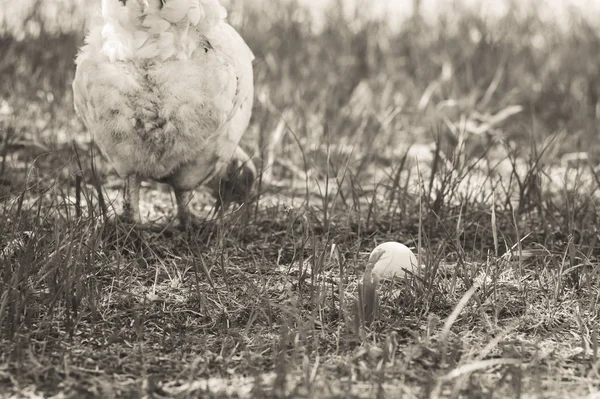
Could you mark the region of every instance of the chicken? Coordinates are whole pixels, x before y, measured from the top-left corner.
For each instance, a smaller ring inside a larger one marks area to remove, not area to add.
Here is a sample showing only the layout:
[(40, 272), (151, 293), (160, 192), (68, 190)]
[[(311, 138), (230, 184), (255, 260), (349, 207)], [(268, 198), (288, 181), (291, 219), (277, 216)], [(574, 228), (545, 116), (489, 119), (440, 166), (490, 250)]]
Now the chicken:
[(76, 59), (77, 70), (73, 84), (75, 109), (101, 151), (125, 181), (124, 202), (124, 216), (135, 223), (140, 223), (139, 196), (141, 180), (150, 179), (168, 184), (174, 189), (177, 205), (177, 214), (182, 225), (189, 225), (191, 218), (187, 206), (194, 188), (204, 184), (210, 188), (220, 204), (227, 205), (230, 201), (244, 202), (250, 194), (256, 171), (248, 155), (238, 145), (249, 123), (253, 101), (253, 54), (239, 34), (225, 21), (226, 11), (217, 0), (102, 0), (100, 13), (93, 21), (85, 43)]

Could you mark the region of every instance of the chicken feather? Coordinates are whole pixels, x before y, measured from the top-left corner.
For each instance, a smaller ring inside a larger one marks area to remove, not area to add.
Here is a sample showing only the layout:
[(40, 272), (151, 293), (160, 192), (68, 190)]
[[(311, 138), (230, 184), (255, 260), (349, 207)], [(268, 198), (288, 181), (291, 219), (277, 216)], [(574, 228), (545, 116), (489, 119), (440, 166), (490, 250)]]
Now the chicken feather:
[[(189, 220), (183, 199), (198, 185), (209, 182), (213, 191), (219, 191), (219, 179), (232, 179), (230, 164), (233, 158), (247, 165), (245, 172), (253, 176), (255, 171), (248, 156), (238, 146), (250, 120), (253, 99), (252, 52), (238, 33), (225, 20), (226, 12), (217, 0), (102, 0), (100, 15), (95, 19), (86, 38), (86, 43), (76, 59), (77, 69), (73, 85), (75, 109), (104, 155), (123, 178), (129, 179), (125, 195), (125, 207), (134, 221), (139, 222), (138, 192), (140, 179), (152, 179), (168, 183), (174, 188), (178, 200), (180, 220), (185, 224)], [(244, 183), (243, 192), (249, 191), (248, 184)]]

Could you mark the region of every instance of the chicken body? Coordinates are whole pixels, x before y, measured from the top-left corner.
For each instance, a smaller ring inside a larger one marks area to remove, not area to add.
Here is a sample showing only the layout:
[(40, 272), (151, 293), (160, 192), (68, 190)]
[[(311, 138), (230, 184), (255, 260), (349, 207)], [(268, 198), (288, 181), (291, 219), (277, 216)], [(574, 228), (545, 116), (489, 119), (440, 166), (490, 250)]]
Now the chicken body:
[[(221, 184), (246, 194), (250, 191), (255, 170), (249, 158), (238, 145), (249, 123), (253, 99), (252, 52), (236, 31), (225, 22), (225, 11), (216, 0), (103, 0), (101, 14), (93, 23), (84, 46), (76, 59), (77, 69), (73, 85), (75, 108), (100, 149), (126, 183), (125, 196), (125, 214), (136, 222), (140, 222), (139, 203), (140, 180), (152, 179), (170, 184), (176, 193), (179, 218), (184, 225), (189, 222), (187, 207), (191, 190), (204, 183), (209, 183), (216, 195), (226, 197), (227, 193), (219, 191)], [(239, 166), (238, 173), (232, 173), (232, 165)]]

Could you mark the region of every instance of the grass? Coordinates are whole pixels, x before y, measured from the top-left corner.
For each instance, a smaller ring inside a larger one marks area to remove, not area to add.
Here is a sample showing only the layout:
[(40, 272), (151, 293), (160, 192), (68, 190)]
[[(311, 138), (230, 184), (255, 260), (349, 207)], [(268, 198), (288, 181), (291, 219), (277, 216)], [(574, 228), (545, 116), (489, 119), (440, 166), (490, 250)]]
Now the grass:
[[(73, 112), (70, 85), (74, 72), (73, 59), (84, 35), (76, 22), (86, 19), (76, 8), (71, 29), (47, 26), (41, 13), (27, 17), (39, 28), (23, 33), (5, 23), (0, 41), (3, 57), (0, 61), (0, 202), (0, 393), (1, 397), (279, 397), (557, 397), (584, 397), (600, 390), (598, 346), (598, 178), (597, 170), (599, 30), (574, 16), (571, 29), (563, 32), (532, 13), (512, 13), (493, 23), (465, 8), (444, 16), (432, 26), (417, 16), (396, 30), (379, 21), (327, 11), (323, 30), (311, 29), (310, 13), (293, 2), (280, 2), (267, 14), (259, 7), (232, 8), (232, 19), (255, 53), (256, 104), (245, 144), (263, 170), (255, 202), (210, 219), (205, 230), (182, 234), (166, 227), (174, 217), (172, 196), (158, 183), (143, 186), (143, 217), (158, 230), (131, 229), (102, 216), (99, 200), (104, 197), (111, 214), (119, 211), (120, 181), (97, 153)], [(395, 239), (413, 248), (424, 267), (418, 277), (397, 281), (372, 281), (365, 272), (369, 252), (379, 243)], [(200, 188), (193, 207), (209, 216), (212, 202)]]

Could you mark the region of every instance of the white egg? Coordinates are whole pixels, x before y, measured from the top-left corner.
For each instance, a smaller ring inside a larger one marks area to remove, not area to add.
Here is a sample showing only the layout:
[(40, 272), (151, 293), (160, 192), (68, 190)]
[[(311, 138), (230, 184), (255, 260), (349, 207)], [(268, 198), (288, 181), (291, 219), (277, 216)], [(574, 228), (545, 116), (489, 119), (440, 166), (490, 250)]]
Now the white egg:
[(409, 271), (414, 274), (418, 274), (419, 267), (416, 257), (408, 247), (398, 242), (386, 242), (377, 246), (370, 254), (369, 259), (370, 260), (379, 253), (382, 252), (381, 256), (378, 261), (374, 264), (372, 273), (381, 278), (404, 277), (410, 276), (405, 271)]

